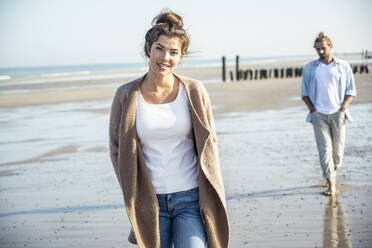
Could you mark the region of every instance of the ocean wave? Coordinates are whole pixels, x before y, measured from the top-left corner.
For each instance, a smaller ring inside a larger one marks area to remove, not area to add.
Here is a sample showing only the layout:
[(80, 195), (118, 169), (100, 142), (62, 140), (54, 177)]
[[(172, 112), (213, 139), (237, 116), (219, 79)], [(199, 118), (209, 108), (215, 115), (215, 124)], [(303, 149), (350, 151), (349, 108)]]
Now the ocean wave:
[(0, 80), (7, 80), (11, 79), (11, 77), (7, 75), (0, 75)]
[(127, 79), (137, 77), (143, 75), (143, 72), (139, 72), (135, 73), (125, 73), (101, 74), (97, 75), (93, 74), (89, 75), (90, 74), (84, 75), (74, 75), (71, 77), (66, 77), (62, 76), (56, 77), (43, 77), (34, 79), (24, 79), (14, 80), (14, 81), (1, 84), (1, 86), (8, 86), (6, 85), (16, 86), (28, 84), (37, 84), (58, 83), (66, 82), (81, 81), (97, 80), (110, 79)]
[(92, 73), (91, 71), (80, 71), (78, 72), (63, 72), (55, 73), (41, 74), (40, 77), (60, 77), (69, 76), (84, 75), (88, 75)]
[(29, 89), (16, 89), (4, 90), (0, 90), (0, 95), (17, 94), (22, 94), (36, 92), (44, 92), (55, 91), (76, 90), (86, 89), (103, 88), (116, 88), (122, 84), (124, 83), (120, 81), (116, 81), (116, 82), (104, 84), (105, 85), (100, 84), (86, 85), (72, 86), (56, 87), (52, 87)]

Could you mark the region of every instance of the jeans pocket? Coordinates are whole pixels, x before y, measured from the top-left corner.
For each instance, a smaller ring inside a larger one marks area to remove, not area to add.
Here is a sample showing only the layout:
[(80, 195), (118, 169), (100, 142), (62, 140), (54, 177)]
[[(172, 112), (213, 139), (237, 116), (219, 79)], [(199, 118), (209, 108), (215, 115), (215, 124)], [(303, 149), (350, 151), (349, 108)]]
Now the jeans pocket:
[(337, 111), (334, 117), (335, 121), (340, 125), (344, 125), (346, 122), (346, 114), (345, 112)]
[(312, 111), (314, 112), (310, 112), (311, 123), (312, 122), (313, 124), (315, 120), (316, 121), (317, 116), (316, 115), (317, 111)]
[(346, 114), (344, 110), (344, 112), (340, 111), (337, 112), (339, 116), (339, 118), (344, 119), (345, 119)]
[(345, 112), (341, 112), (341, 118), (344, 125), (346, 122), (346, 112), (344, 111)]
[(199, 193), (199, 187), (194, 187), (196, 188), (193, 188), (187, 191), (194, 193), (197, 193), (195, 192)]

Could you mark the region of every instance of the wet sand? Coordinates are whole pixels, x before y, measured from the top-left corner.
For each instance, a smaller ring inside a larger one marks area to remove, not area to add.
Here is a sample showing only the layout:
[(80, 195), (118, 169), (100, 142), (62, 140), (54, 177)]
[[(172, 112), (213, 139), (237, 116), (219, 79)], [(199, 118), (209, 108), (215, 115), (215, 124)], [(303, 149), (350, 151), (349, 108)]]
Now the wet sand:
[[(224, 178), (231, 229), (230, 247), (371, 247), (372, 241), (372, 193), (372, 74), (356, 74), (358, 97), (350, 106), (355, 122), (347, 124), (347, 137), (344, 164), (338, 175), (338, 186), (340, 190), (336, 200), (322, 195), (324, 189), (311, 125), (304, 122), (307, 113), (304, 105), (299, 99), (300, 79), (272, 79), (264, 81), (250, 81), (238, 83), (206, 83), (216, 117), (221, 165)], [(133, 75), (125, 79), (46, 83), (40, 84), (0, 85), (0, 110), (0, 247), (136, 247), (126, 242), (130, 226), (123, 205), (123, 199), (108, 154), (108, 118), (109, 108), (114, 90), (124, 80), (137, 77)], [(197, 71), (181, 68), (180, 73), (204, 80), (217, 80), (220, 74), (219, 68), (202, 68)]]

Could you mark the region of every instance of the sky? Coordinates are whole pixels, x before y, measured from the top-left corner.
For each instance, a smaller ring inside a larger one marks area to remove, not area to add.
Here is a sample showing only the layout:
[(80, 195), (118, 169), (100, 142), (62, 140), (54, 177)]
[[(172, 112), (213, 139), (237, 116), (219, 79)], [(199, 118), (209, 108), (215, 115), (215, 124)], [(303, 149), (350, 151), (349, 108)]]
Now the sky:
[(333, 52), (339, 53), (360, 52), (364, 49), (372, 50), (372, 0), (313, 0), (309, 1), (299, 0), (185, 0), (181, 1), (175, 0), (104, 0), (0, 0), (0, 67), (48, 66), (111, 63), (144, 62), (143, 49), (144, 37), (151, 24), (152, 19), (164, 8), (170, 9), (183, 17), (184, 27), (190, 35), (190, 59), (216, 59), (222, 56), (233, 57), (237, 55), (244, 57), (266, 57), (277, 56), (316, 55), (312, 45), (317, 35), (321, 30), (332, 39), (334, 45)]

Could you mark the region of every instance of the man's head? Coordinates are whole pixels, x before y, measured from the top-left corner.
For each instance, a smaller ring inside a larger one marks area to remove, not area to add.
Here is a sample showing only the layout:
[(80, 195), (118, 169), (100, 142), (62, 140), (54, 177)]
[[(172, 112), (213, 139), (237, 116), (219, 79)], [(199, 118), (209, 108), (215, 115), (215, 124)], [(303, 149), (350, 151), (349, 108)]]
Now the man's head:
[(331, 54), (331, 49), (333, 46), (333, 45), (329, 37), (325, 36), (323, 32), (320, 32), (318, 36), (315, 40), (314, 43), (314, 47), (316, 50), (317, 54), (318, 54), (321, 61), (330, 61), (332, 57)]

